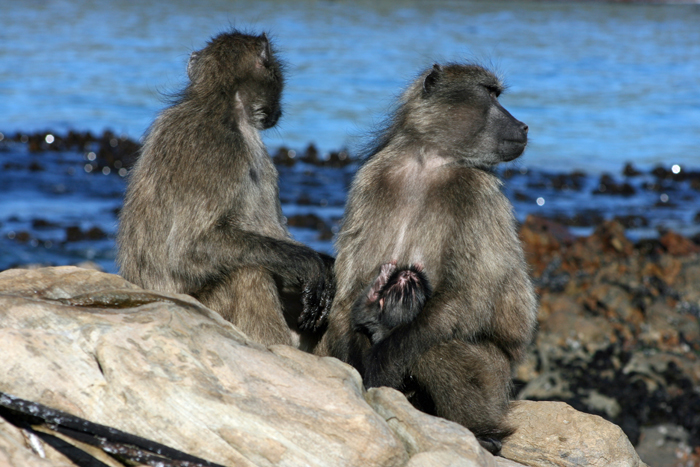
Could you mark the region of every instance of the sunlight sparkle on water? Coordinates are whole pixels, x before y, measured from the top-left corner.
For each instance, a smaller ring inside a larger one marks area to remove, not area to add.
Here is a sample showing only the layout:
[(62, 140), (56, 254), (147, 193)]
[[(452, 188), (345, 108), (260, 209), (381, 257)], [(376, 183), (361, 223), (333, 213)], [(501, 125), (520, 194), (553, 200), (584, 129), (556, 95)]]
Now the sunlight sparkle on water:
[(543, 206), (545, 203), (545, 199), (542, 197), (538, 197), (536, 201), (536, 202), (538, 206)]
[(680, 165), (676, 164), (674, 164), (671, 169), (674, 174), (679, 174), (681, 171), (682, 170)]

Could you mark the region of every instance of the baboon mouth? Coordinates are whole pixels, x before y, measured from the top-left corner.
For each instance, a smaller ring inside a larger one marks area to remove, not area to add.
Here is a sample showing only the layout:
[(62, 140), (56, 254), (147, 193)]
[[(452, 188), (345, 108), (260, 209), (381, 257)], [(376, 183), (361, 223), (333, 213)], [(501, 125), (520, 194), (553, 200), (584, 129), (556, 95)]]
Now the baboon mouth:
[(523, 140), (504, 140), (504, 146), (502, 153), (502, 162), (506, 162), (511, 161), (517, 158), (522, 155), (525, 149), (527, 144), (527, 139)]

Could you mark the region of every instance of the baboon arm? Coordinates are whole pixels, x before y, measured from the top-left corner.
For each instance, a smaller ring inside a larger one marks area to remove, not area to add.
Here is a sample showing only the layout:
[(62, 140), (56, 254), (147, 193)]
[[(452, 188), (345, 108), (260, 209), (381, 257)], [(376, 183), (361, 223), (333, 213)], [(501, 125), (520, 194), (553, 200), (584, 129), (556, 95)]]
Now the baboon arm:
[(298, 288), (302, 295), (303, 309), (299, 325), (305, 330), (313, 330), (321, 326), (330, 309), (335, 289), (333, 274), (333, 257), (320, 254), (310, 248), (292, 241), (270, 237), (253, 232), (236, 229), (219, 229), (215, 228), (204, 232), (186, 247), (180, 250), (176, 244), (170, 251), (186, 251), (185, 255), (171, 255), (172, 273), (194, 287), (193, 291), (214, 279), (213, 274), (223, 277), (236, 268), (251, 266), (261, 266), (280, 279), (285, 287)]
[(522, 359), (528, 344), (532, 341), (537, 323), (537, 309), (536, 298), (528, 277), (524, 273), (514, 274), (513, 279), (504, 290), (496, 304), (496, 311), (492, 324), (492, 341), (501, 348), (511, 361), (518, 361)]

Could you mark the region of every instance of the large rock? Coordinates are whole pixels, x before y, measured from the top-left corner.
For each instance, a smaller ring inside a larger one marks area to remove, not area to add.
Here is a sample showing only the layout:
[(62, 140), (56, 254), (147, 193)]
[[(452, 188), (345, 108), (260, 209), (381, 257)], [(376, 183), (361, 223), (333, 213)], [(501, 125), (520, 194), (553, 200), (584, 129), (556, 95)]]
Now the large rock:
[(502, 453), (505, 457), (530, 466), (550, 466), (571, 467), (580, 466), (603, 467), (641, 467), (645, 466), (629, 441), (620, 428), (598, 416), (582, 413), (562, 402), (542, 402), (522, 401), (513, 405), (509, 417), (512, 424), (518, 427), (517, 431), (504, 442)]
[(13, 270), (0, 274), (0, 341), (3, 347), (0, 369), (0, 391), (36, 402), (180, 449), (196, 456), (225, 465), (402, 465), (409, 459), (403, 445), (383, 419), (366, 405), (359, 375), (334, 358), (319, 358), (282, 345), (267, 349), (251, 342), (218, 315), (187, 296), (161, 296), (144, 292), (117, 277), (72, 267), (30, 271)]
[(370, 389), (367, 394), (367, 399), (371, 406), (386, 420), (389, 425), (401, 438), (408, 452), (412, 457), (408, 465), (412, 467), (425, 466), (436, 467), (454, 465), (470, 466), (496, 467), (496, 460), (483, 449), (470, 431), (460, 425), (450, 421), (425, 414), (416, 410), (399, 391), (383, 387)]
[[(359, 466), (441, 466), (516, 467), (522, 465), (500, 457), (495, 458), (482, 449), (472, 434), (460, 425), (416, 411), (399, 392), (384, 387), (365, 391), (357, 371), (335, 359), (317, 357), (286, 346), (263, 347), (252, 342), (222, 318), (189, 296), (156, 294), (141, 289), (113, 275), (71, 267), (11, 271), (0, 272), (0, 391), (161, 443), (203, 459), (228, 466)], [(68, 466), (72, 464), (30, 432), (7, 423), (0, 415), (0, 466)], [(540, 426), (560, 416), (548, 410), (538, 416), (540, 404), (526, 405), (530, 418), (519, 419), (523, 405), (512, 418), (521, 427), (503, 452), (519, 462), (518, 446), (538, 445)], [(547, 462), (558, 455), (540, 448), (547, 456), (527, 462), (531, 466), (560, 465)], [(576, 455), (580, 465), (593, 465), (582, 441)], [(618, 456), (637, 456), (622, 443)], [(121, 465), (104, 454), (105, 465)]]

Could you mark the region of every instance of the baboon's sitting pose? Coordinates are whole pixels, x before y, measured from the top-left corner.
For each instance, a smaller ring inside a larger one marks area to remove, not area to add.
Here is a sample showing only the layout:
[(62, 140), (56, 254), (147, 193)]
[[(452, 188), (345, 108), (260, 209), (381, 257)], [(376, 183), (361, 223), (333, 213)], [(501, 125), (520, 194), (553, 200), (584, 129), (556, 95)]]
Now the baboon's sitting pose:
[(255, 340), (265, 344), (303, 344), (306, 330), (312, 330), (319, 325), (330, 306), (333, 294), (332, 259), (292, 240), (285, 225), (278, 194), (278, 174), (258, 133), (275, 125), (281, 115), (282, 68), (266, 35), (254, 36), (234, 31), (214, 37), (205, 48), (192, 54), (187, 69), (190, 82), (171, 107), (162, 112), (149, 130), (139, 159), (132, 172), (120, 220), (118, 261), (121, 273), (125, 278), (143, 287), (159, 291), (190, 294), (221, 314)]
[[(394, 114), (353, 182), (337, 243), (338, 255), (335, 267), (338, 290), (329, 318), (329, 326), (316, 352), (332, 355), (354, 365), (363, 376), (367, 387), (388, 386), (403, 390), (418, 408), (460, 423), (473, 431), (488, 450), (499, 451), (502, 438), (512, 432), (505, 419), (509, 404), (512, 364), (520, 359), (533, 336), (536, 320), (536, 301), (517, 234), (511, 204), (500, 191), (501, 183), (492, 172), (493, 165), (519, 157), (526, 147), (528, 127), (505, 110), (497, 100), (503, 87), (494, 74), (478, 65), (449, 64), (428, 69), (404, 93)], [(381, 315), (390, 281), (386, 265), (399, 265), (398, 272), (409, 272), (403, 303), (393, 309), (404, 317), (386, 324)]]

